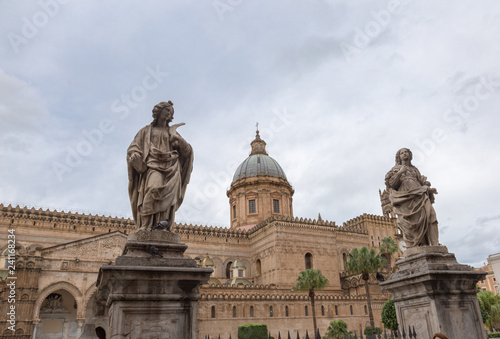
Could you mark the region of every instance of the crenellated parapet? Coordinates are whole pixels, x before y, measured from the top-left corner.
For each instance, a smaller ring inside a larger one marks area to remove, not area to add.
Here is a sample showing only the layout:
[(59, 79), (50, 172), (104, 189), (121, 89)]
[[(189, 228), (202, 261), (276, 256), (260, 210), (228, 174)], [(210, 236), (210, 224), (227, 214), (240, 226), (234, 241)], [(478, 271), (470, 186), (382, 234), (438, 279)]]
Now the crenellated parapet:
[[(238, 287), (210, 286), (209, 288), (205, 287), (201, 290), (201, 300), (207, 301), (212, 300), (237, 301), (310, 301), (309, 297), (307, 293), (283, 293), (283, 290), (279, 290), (275, 288), (264, 288), (261, 286), (255, 286), (251, 285), (244, 288)], [(315, 299), (319, 301), (334, 301), (343, 302), (366, 301), (366, 295), (334, 295), (330, 293), (326, 293), (316, 292)], [(273, 289), (275, 290), (273, 294)]]
[(58, 211), (46, 209), (47, 210), (24, 207), (0, 204), (0, 220), (3, 219), (2, 224), (16, 226), (26, 226), (38, 228), (43, 228), (67, 231), (73, 231), (101, 233), (107, 233), (115, 231), (121, 231), (125, 233), (130, 233), (134, 231), (136, 227), (134, 221), (130, 219), (107, 216), (87, 214), (83, 214), (76, 212), (72, 212)]
[(309, 218), (303, 218), (286, 216), (274, 215), (257, 224), (252, 230), (253, 231), (263, 227), (268, 224), (274, 221), (281, 221), (291, 223), (297, 223), (311, 225), (315, 225), (331, 227), (336, 227), (336, 223), (331, 221), (325, 220), (318, 220)]
[(349, 220), (343, 223), (343, 230), (364, 232), (368, 234), (367, 226), (384, 227), (393, 228), (395, 224), (393, 220), (390, 218), (383, 216), (374, 215), (366, 213), (362, 215)]
[(221, 227), (209, 226), (186, 224), (174, 224), (174, 232), (182, 236), (186, 236), (188, 235), (208, 237), (223, 239), (233, 238), (238, 239), (248, 239), (248, 232), (246, 231)]

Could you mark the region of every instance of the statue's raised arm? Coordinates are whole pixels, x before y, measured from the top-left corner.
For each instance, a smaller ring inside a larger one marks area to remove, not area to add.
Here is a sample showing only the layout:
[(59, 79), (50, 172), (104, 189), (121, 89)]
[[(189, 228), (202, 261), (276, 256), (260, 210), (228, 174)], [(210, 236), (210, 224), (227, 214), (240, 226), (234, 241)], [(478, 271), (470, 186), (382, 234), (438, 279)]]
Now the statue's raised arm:
[(406, 148), (401, 148), (396, 155), (396, 165), (385, 175), (385, 181), (389, 194), (389, 198), (394, 212), (397, 216), (397, 224), (402, 233), (407, 248), (419, 246), (435, 246), (439, 244), (438, 224), (435, 211), (432, 205), (434, 201), (434, 194), (438, 194), (434, 188), (430, 188), (430, 183), (425, 176), (421, 175), (418, 169), (411, 164), (412, 156), (412, 152)]

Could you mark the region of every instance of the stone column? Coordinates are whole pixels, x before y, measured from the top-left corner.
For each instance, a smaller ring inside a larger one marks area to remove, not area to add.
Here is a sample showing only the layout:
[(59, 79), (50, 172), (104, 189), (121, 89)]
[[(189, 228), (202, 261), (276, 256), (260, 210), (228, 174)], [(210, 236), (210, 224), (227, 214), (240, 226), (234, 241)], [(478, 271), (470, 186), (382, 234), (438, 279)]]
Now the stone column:
[(80, 338), (82, 336), (83, 328), (84, 324), (85, 326), (85, 319), (79, 318), (76, 319), (77, 323), (77, 329), (76, 338)]
[(471, 271), (469, 266), (460, 264), (456, 260), (455, 255), (449, 252), (445, 246), (422, 246), (408, 249), (402, 254), (406, 257), (396, 262), (399, 270), (393, 274), (389, 280), (380, 284), (383, 290), (390, 290), (395, 303), (397, 318), (400, 328), (407, 331), (409, 326), (414, 327), (418, 338), (432, 338), (433, 334), (441, 332), (454, 339), (467, 338), (487, 338), (484, 328), (476, 294), (476, 283), (485, 276), (485, 272)]
[(172, 232), (161, 230), (140, 230), (129, 235), (122, 257), (117, 258), (114, 265), (101, 266), (97, 283), (100, 293), (107, 296), (107, 306), (109, 321), (109, 329), (106, 338), (117, 339), (137, 339), (142, 338), (161, 339), (176, 338), (197, 339), (197, 303), (200, 297), (198, 287), (209, 279), (212, 269), (198, 267), (195, 260), (184, 257), (183, 253), (187, 249), (187, 245), (180, 243), (180, 237)]

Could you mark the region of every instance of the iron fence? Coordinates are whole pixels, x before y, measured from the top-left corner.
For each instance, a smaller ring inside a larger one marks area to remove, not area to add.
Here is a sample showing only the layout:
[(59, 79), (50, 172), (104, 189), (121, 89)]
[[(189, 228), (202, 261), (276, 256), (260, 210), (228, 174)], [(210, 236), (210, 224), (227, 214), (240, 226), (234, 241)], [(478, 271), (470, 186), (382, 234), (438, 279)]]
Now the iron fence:
[[(418, 339), (415, 329), (410, 327), (406, 333), (405, 329), (396, 331), (391, 330), (388, 332), (384, 329), (383, 333), (367, 335), (363, 335), (363, 333), (357, 334), (356, 331), (344, 335), (344, 339)], [(283, 337), (279, 331), (277, 337), (272, 337), (270, 331), (267, 337), (254, 337), (253, 339), (322, 339), (319, 330), (314, 337), (314, 335), (309, 335), (307, 330), (303, 336), (300, 335), (299, 331), (297, 331), (296, 336), (290, 334), (290, 330), (288, 333), (283, 335)], [(217, 337), (211, 337), (208, 335), (203, 338), (206, 339), (223, 339), (220, 335)], [(231, 334), (228, 339), (232, 339)], [(252, 339), (252, 335), (248, 338)], [(241, 339), (239, 336), (237, 339)]]

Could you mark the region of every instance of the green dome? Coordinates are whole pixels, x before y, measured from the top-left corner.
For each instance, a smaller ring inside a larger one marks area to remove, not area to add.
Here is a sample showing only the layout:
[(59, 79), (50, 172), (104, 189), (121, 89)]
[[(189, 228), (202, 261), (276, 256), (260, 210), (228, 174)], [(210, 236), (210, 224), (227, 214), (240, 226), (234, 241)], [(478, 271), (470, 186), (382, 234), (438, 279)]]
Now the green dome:
[(246, 267), (243, 262), (237, 259), (238, 260), (235, 260), (232, 264), (230, 268), (232, 269), (239, 268), (246, 268)]
[(201, 266), (204, 267), (215, 267), (214, 261), (209, 257), (207, 255), (206, 259), (205, 257), (201, 263)]

